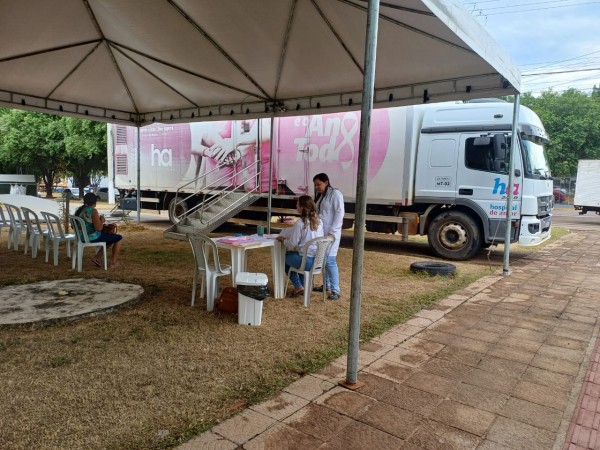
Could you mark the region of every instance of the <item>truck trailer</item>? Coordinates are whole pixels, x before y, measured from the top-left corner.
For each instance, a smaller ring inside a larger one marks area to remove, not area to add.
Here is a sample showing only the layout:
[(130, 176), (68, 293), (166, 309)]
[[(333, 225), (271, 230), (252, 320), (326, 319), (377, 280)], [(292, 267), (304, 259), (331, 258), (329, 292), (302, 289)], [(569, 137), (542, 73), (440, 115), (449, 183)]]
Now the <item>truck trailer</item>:
[[(491, 99), (466, 103), (442, 103), (373, 110), (372, 115), (368, 183), (367, 232), (396, 232), (400, 223), (404, 233), (426, 235), (433, 251), (442, 258), (460, 260), (471, 258), (480, 248), (504, 242), (507, 211), (507, 194), (512, 196), (511, 242), (535, 246), (550, 237), (553, 200), (552, 181), (544, 151), (547, 136), (538, 115), (521, 105), (513, 186), (507, 186), (513, 109), (513, 104)], [(293, 210), (297, 196), (313, 194), (312, 177), (320, 172), (328, 174), (332, 185), (343, 192), (346, 210), (345, 227), (352, 227), (355, 202), (360, 112), (343, 112), (334, 114), (274, 118), (272, 131), (270, 119), (259, 119), (150, 125), (140, 129), (141, 208), (168, 210), (170, 219), (176, 224), (192, 214), (204, 216), (199, 222), (207, 223), (207, 211), (216, 198), (236, 192), (252, 194), (244, 210), (231, 208), (218, 224), (237, 213), (238, 220), (254, 223), (266, 219), (268, 190), (272, 196), (271, 211), (278, 215)], [(137, 188), (137, 151), (136, 128), (109, 124), (109, 151), (114, 153), (115, 186), (124, 193)], [(273, 167), (269, 170), (272, 155)]]
[(600, 214), (600, 160), (580, 160), (578, 163), (578, 168), (575, 188), (574, 205), (575, 209), (581, 214), (586, 214), (589, 210)]

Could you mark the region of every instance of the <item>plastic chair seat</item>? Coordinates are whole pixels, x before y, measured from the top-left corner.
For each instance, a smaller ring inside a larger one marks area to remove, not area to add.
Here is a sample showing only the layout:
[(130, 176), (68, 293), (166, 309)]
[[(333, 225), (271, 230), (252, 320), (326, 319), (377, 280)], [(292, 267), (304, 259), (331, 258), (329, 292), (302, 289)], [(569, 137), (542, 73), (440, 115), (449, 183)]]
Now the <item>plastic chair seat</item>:
[[(310, 299), (315, 275), (323, 274), (323, 286), (326, 286), (326, 271), (325, 266), (328, 253), (335, 239), (331, 235), (326, 237), (320, 237), (313, 239), (306, 244), (303, 251), (301, 264), (299, 268), (290, 267), (287, 274), (288, 275), (284, 296), (287, 292), (290, 280), (289, 276), (293, 271), (304, 276), (304, 283), (303, 306), (308, 307), (310, 303)], [(312, 245), (316, 245), (317, 249), (314, 257), (313, 264), (310, 270), (305, 270), (308, 254), (308, 250)], [(323, 301), (326, 297), (326, 290), (324, 287), (323, 292)]]
[(207, 311), (213, 311), (216, 297), (217, 299), (219, 284), (219, 277), (232, 274), (231, 266), (220, 263), (217, 246), (213, 240), (206, 236), (197, 234), (186, 234), (191, 245), (195, 263), (193, 282), (191, 306), (194, 306), (196, 293), (197, 280), (198, 276), (202, 276), (200, 292), (200, 298), (203, 298), (205, 291), (206, 293)]
[(9, 230), (8, 249), (18, 250), (19, 245), (22, 233), (27, 231), (27, 227), (25, 223), (22, 218), (21, 211), (22, 210), (18, 207), (7, 203), (3, 203), (6, 209), (9, 216), (10, 223)]
[(27, 230), (24, 253), (26, 255), (29, 247), (31, 247), (32, 258), (37, 258), (37, 252), (40, 246), (40, 239), (43, 238), (45, 243), (49, 235), (49, 231), (42, 228), (38, 215), (32, 210), (25, 207), (21, 207), (24, 219), (27, 226)]
[(75, 269), (76, 263), (78, 272), (82, 272), (83, 260), (83, 255), (85, 247), (99, 247), (98, 251), (102, 250), (103, 252), (104, 270), (107, 270), (107, 257), (106, 242), (90, 242), (88, 234), (86, 229), (84, 220), (80, 217), (71, 215), (69, 217), (73, 230), (77, 236), (75, 243), (74, 255), (72, 259), (72, 269)]
[(1, 236), (2, 230), (3, 228), (7, 228), (9, 233), (9, 238), (10, 236), (10, 227), (11, 223), (9, 219), (7, 218), (8, 214), (4, 212), (4, 208), (0, 202), (0, 238)]
[(75, 244), (76, 238), (76, 234), (66, 234), (61, 224), (60, 219), (57, 215), (47, 212), (42, 211), (42, 215), (46, 221), (48, 233), (48, 237), (45, 248), (46, 252), (45, 262), (48, 262), (50, 249), (50, 242), (52, 242), (54, 261), (54, 265), (58, 266), (58, 260), (59, 246), (61, 242), (65, 242), (67, 250), (67, 256), (71, 258), (71, 243)]

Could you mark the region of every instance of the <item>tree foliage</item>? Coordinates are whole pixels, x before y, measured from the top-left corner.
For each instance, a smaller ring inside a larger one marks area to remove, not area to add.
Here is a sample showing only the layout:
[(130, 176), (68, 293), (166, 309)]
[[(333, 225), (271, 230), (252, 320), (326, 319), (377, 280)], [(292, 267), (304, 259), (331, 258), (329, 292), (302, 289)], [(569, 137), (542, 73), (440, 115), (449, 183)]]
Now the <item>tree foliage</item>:
[(527, 92), (521, 98), (521, 104), (528, 107), (538, 114), (550, 138), (550, 142), (546, 147), (550, 167), (554, 177), (568, 177), (576, 174), (578, 161), (582, 159), (600, 159), (600, 90), (594, 88), (591, 94), (572, 89), (561, 93), (547, 91), (536, 97)]
[(65, 140), (67, 166), (69, 173), (74, 177), (74, 184), (79, 187), (81, 199), (83, 195), (83, 188), (90, 184), (91, 177), (97, 177), (98, 174), (106, 174), (107, 167), (106, 140), (106, 124), (86, 120), (65, 118), (66, 135)]
[(48, 188), (46, 192), (51, 194), (51, 188), (54, 183), (55, 178), (66, 170), (64, 132), (60, 117), (39, 113), (35, 113), (18, 110), (3, 110), (0, 116), (0, 164), (4, 173), (26, 173), (35, 175), (37, 180), (42, 180)]
[(45, 184), (47, 197), (52, 197), (52, 189), (58, 176), (73, 176), (80, 189), (80, 196), (84, 186), (89, 184), (90, 177), (100, 173), (106, 173), (106, 125), (91, 121), (11, 109), (0, 109), (0, 173), (28, 173), (34, 175)]

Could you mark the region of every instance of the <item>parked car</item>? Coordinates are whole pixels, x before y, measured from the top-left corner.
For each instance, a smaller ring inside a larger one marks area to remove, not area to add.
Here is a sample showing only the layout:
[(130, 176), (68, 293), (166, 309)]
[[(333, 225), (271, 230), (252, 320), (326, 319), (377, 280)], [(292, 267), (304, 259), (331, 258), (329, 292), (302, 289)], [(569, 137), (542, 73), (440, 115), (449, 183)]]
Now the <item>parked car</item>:
[(67, 188), (62, 191), (62, 196), (65, 197), (70, 194), (71, 198), (78, 199), (79, 197), (79, 189), (77, 188)]
[(554, 199), (555, 203), (562, 203), (567, 201), (567, 193), (566, 189), (562, 188), (554, 188), (553, 191)]
[[(101, 201), (108, 201), (108, 187), (100, 187), (102, 188), (98, 188), (96, 194)], [(119, 201), (120, 200), (120, 196), (119, 191), (115, 189), (115, 201)]]

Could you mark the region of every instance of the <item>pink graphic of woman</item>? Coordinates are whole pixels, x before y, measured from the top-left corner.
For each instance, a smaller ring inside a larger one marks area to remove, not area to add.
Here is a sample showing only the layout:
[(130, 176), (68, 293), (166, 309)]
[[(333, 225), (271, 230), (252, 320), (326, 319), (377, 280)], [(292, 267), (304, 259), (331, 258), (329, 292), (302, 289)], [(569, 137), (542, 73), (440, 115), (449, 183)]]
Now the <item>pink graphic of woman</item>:
[[(197, 176), (204, 175), (206, 180), (202, 184), (208, 187), (239, 186), (243, 184), (247, 191), (255, 189), (259, 165), (262, 182), (261, 191), (265, 193), (268, 189), (270, 148), (269, 133), (261, 133), (260, 140), (260, 162), (256, 161), (257, 155), (256, 148), (258, 140), (258, 133), (259, 119), (239, 121), (214, 122), (210, 129), (204, 129), (200, 136), (200, 146), (198, 150), (192, 148), (192, 153), (202, 157), (202, 161), (197, 166)], [(274, 176), (274, 186), (276, 186), (276, 176)]]

